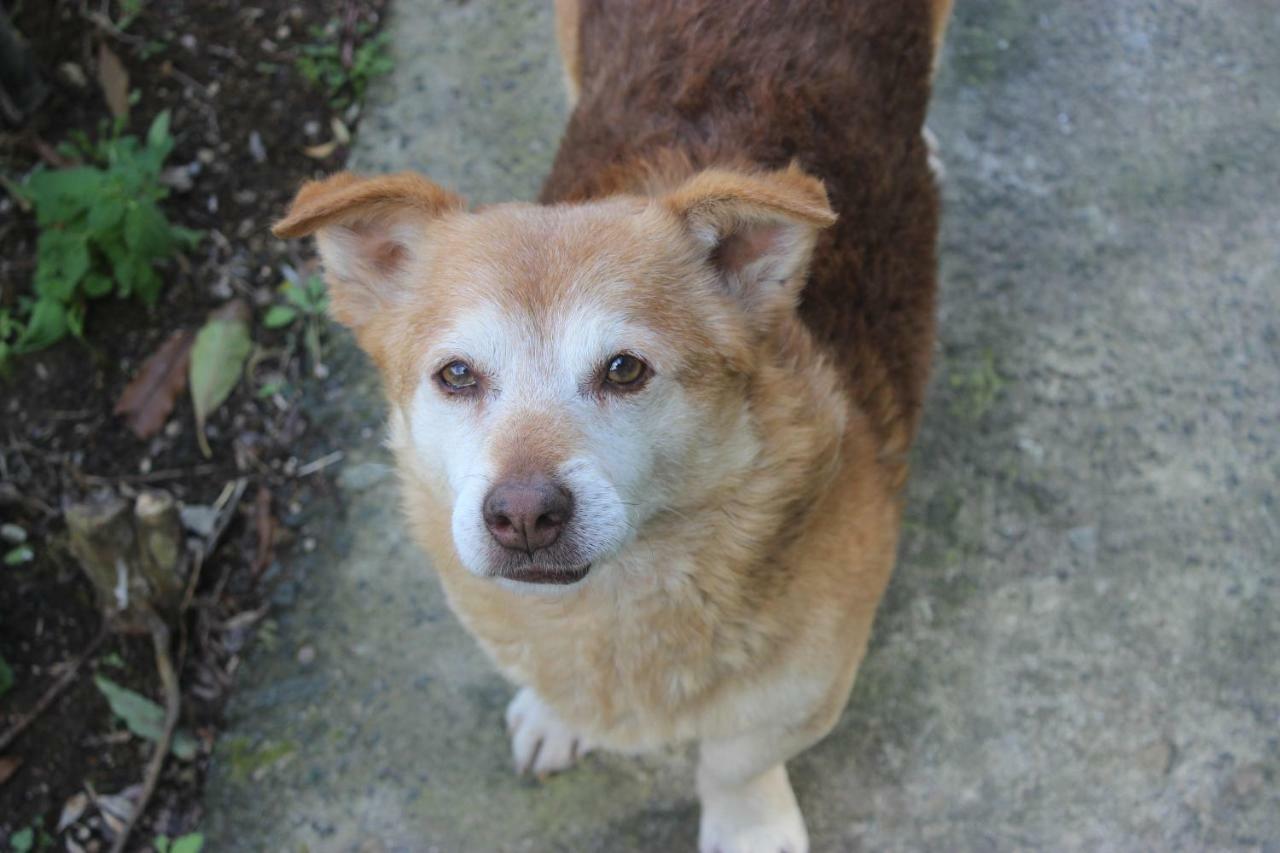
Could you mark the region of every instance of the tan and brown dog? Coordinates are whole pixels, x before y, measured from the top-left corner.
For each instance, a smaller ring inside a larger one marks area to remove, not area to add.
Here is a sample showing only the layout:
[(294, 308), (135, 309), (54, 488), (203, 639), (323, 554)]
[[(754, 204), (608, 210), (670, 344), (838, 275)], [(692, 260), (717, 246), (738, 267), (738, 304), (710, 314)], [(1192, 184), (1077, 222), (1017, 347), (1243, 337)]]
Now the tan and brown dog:
[(691, 739), (700, 744), (701, 848), (726, 852), (807, 850), (807, 834), (783, 763), (829, 731), (845, 704), (895, 557), (906, 456), (917, 427), (933, 341), (937, 199), (922, 132), (934, 61), (949, 0), (650, 0), (558, 2), (559, 32), (575, 108), (540, 204), (502, 204), (471, 212), (459, 197), (414, 174), (362, 179), (346, 173), (304, 187), (275, 233), (289, 238), (316, 232), (337, 319), (351, 327), (384, 376), (409, 525), (433, 560), (455, 611), (503, 672), (521, 687), (507, 711), (517, 769), (541, 774), (564, 768), (589, 747), (640, 751)]

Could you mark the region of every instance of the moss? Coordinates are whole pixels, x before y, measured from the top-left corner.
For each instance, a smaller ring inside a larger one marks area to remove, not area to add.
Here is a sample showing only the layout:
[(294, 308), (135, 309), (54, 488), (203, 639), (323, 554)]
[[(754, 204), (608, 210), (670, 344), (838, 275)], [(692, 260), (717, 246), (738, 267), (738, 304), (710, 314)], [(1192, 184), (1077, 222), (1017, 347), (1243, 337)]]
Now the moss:
[(241, 736), (236, 736), (227, 739), (221, 754), (225, 756), (229, 765), (231, 776), (236, 782), (241, 783), (258, 778), (279, 762), (298, 752), (298, 745), (292, 741), (264, 741), (255, 745), (251, 738)]

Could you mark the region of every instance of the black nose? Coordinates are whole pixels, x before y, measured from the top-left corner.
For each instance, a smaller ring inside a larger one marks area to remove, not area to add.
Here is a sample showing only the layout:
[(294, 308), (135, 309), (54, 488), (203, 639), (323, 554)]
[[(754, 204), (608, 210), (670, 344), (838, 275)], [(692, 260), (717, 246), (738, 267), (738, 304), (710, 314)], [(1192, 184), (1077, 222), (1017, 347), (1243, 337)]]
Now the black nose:
[(504, 481), (495, 485), (484, 501), (483, 516), (487, 527), (494, 539), (505, 548), (529, 553), (553, 545), (572, 515), (573, 501), (571, 494), (543, 474), (529, 477)]

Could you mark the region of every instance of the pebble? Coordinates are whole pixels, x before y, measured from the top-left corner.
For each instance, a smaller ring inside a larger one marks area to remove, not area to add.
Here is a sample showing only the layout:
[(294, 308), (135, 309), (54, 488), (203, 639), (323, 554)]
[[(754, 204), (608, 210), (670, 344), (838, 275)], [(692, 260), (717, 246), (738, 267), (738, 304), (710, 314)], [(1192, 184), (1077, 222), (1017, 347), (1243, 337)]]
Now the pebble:
[(313, 645), (308, 644), (301, 647), (298, 651), (296, 657), (299, 664), (306, 665), (312, 664), (316, 657), (316, 651)]
[(17, 524), (10, 523), (6, 523), (0, 526), (0, 538), (6, 542), (15, 545), (24, 543), (27, 539), (27, 534), (26, 530)]

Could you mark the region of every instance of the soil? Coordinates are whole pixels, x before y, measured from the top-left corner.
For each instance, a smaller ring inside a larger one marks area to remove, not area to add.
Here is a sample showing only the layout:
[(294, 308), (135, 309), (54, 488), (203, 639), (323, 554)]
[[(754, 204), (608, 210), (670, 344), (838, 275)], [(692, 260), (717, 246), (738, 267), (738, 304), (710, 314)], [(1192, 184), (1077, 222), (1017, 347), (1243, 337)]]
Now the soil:
[[(174, 642), (184, 693), (182, 727), (196, 735), (201, 748), (195, 762), (167, 761), (160, 786), (131, 838), (130, 849), (149, 850), (154, 837), (198, 831), (203, 772), (243, 644), (269, 613), (263, 603), (283, 573), (278, 557), (307, 539), (305, 505), (332, 499), (322, 458), (329, 449), (322, 426), (308, 422), (301, 401), (326, 373), (305, 354), (296, 331), (264, 329), (261, 318), (277, 296), (284, 266), (306, 273), (313, 261), (268, 234), (302, 180), (341, 168), (347, 150), (340, 144), (321, 160), (302, 151), (335, 139), (334, 120), (354, 131), (359, 106), (340, 108), (298, 73), (294, 62), (321, 26), (350, 46), (376, 32), (387, 0), (345, 0), (335, 3), (270, 0), (150, 0), (122, 32), (103, 22), (121, 20), (121, 3), (102, 0), (29, 0), (4, 4), (16, 28), (29, 40), (51, 93), (25, 126), (0, 134), (0, 174), (17, 185), (57, 146), (79, 132), (96, 137), (110, 113), (95, 77), (99, 44), (104, 43), (121, 58), (136, 94), (126, 131), (142, 135), (158, 112), (169, 109), (176, 146), (165, 165), (186, 166), (191, 185), (177, 187), (162, 206), (170, 222), (206, 232), (198, 247), (164, 268), (165, 290), (154, 308), (110, 297), (91, 302), (84, 337), (17, 359), (0, 383), (0, 522), (23, 527), (36, 558), (18, 566), (0, 565), (0, 657), (13, 669), (14, 687), (0, 697), (0, 733), (29, 712), (50, 684), (89, 646), (103, 623), (92, 589), (67, 551), (62, 509), (104, 487), (129, 495), (144, 487), (163, 487), (189, 505), (210, 505), (230, 483), (243, 479), (247, 485), (230, 523), (202, 570), (195, 597)], [(99, 674), (163, 703), (149, 638), (111, 635), (88, 660), (68, 690), (0, 755), (0, 849), (8, 849), (11, 835), (31, 827), (36, 849), (107, 850), (114, 835), (113, 823), (93, 802), (68, 829), (56, 831), (63, 805), (78, 795), (136, 794), (152, 745), (129, 734), (93, 684)], [(210, 459), (197, 446), (190, 401), (184, 393), (158, 436), (140, 441), (111, 410), (142, 362), (176, 329), (196, 329), (212, 311), (235, 296), (253, 305), (256, 352), (249, 375), (209, 420)], [(37, 233), (33, 217), (0, 192), (0, 308), (13, 308), (30, 289)]]

